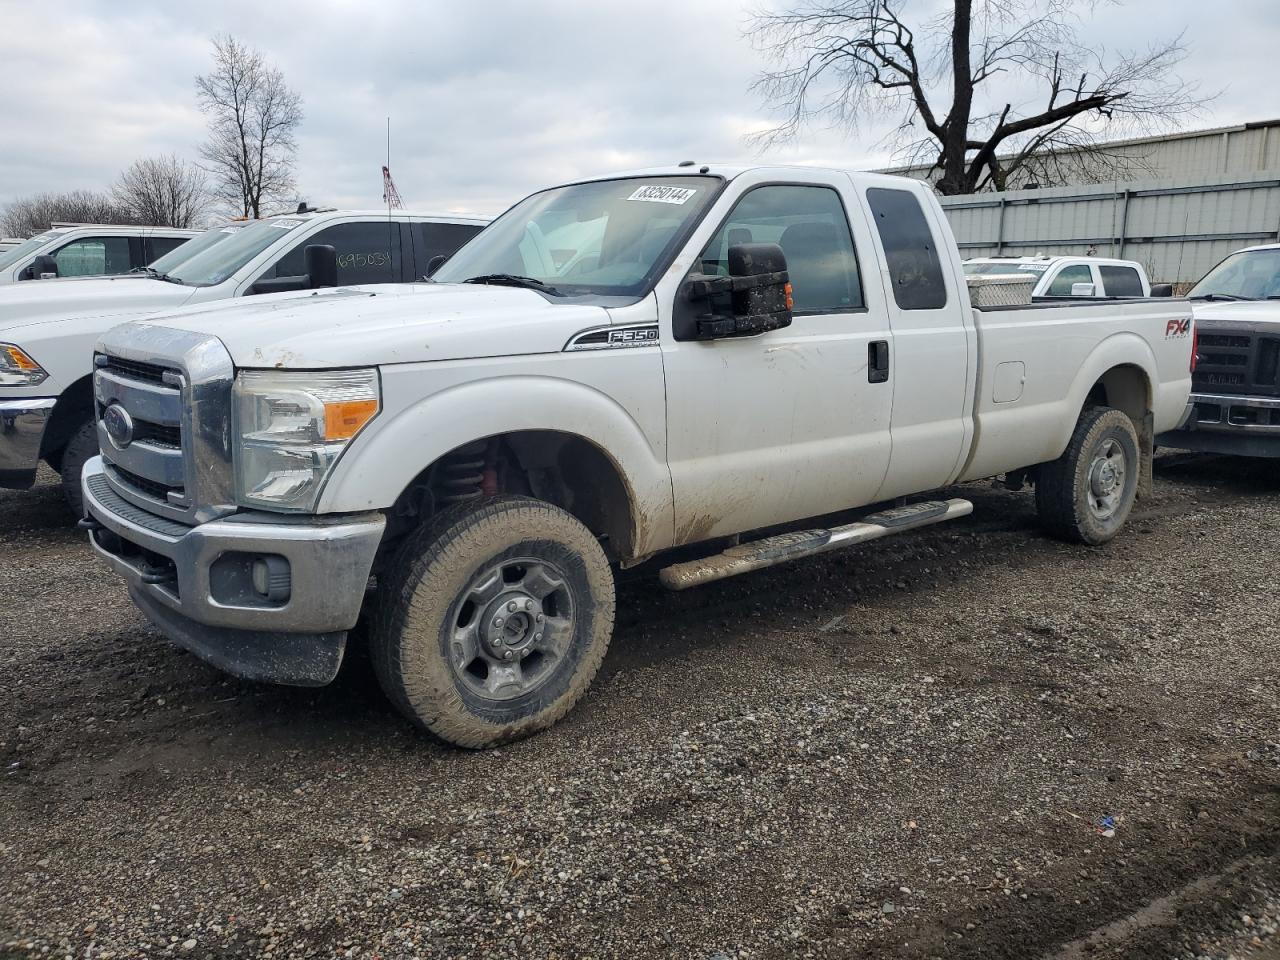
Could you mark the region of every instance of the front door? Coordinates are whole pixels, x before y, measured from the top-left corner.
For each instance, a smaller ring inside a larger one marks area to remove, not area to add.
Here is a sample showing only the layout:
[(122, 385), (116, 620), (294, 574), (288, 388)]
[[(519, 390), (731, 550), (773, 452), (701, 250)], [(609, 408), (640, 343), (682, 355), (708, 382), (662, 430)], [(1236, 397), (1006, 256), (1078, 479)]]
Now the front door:
[[(889, 462), (892, 383), (868, 368), (875, 341), (890, 345), (879, 284), (864, 285), (859, 253), (871, 247), (867, 223), (847, 197), (829, 185), (802, 182), (752, 184), (747, 176), (732, 183), (718, 206), (695, 235), (690, 248), (702, 251), (686, 271), (726, 275), (729, 246), (751, 242), (779, 243), (785, 254), (794, 297), (794, 321), (790, 327), (755, 336), (704, 341), (675, 339), (671, 315), (679, 284), (666, 284), (660, 289), (661, 333), (667, 391), (668, 455), (673, 484), (677, 542), (688, 542), (814, 516), (870, 501), (881, 485)], [(852, 223), (845, 209), (856, 211)]]

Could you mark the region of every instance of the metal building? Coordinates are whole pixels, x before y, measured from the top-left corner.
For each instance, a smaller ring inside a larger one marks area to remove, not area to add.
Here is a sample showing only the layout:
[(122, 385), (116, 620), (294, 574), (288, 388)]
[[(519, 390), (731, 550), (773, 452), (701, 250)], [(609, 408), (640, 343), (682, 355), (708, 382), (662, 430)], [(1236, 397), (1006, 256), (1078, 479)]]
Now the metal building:
[[(1109, 182), (991, 192), (940, 198), (964, 256), (1092, 253), (1141, 261), (1154, 281), (1190, 285), (1230, 251), (1258, 243), (1280, 242), (1280, 120), (1108, 143), (1106, 153), (1133, 161), (1120, 164)], [(933, 173), (923, 166), (886, 171), (927, 178)]]

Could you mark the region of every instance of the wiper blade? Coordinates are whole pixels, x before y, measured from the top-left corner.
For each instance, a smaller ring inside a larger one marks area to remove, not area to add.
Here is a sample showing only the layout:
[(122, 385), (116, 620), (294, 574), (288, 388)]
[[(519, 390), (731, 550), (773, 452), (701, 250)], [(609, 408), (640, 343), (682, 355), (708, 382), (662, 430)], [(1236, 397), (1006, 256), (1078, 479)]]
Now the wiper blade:
[(152, 278), (179, 285), (185, 285), (183, 281), (168, 274), (160, 272), (149, 266), (138, 268), (130, 272), (142, 272)]
[(1257, 299), (1255, 298), (1227, 294), (1215, 293), (1210, 293), (1188, 298), (1195, 300), (1218, 301), (1243, 301)]
[(468, 278), (462, 281), (464, 283), (481, 284), (504, 285), (534, 289), (554, 295), (558, 295), (557, 289), (536, 278), (502, 273), (483, 275)]

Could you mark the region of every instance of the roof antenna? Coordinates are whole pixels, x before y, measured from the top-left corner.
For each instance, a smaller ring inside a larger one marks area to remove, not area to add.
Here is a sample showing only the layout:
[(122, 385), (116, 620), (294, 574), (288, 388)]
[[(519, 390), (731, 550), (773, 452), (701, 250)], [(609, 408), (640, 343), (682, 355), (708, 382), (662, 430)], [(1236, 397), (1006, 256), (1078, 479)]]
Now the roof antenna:
[(387, 116), (387, 144), (386, 163), (382, 168), (384, 191), (383, 198), (387, 205), (389, 217), (392, 208), (403, 209), (403, 204), (389, 169), (390, 163), (390, 118)]

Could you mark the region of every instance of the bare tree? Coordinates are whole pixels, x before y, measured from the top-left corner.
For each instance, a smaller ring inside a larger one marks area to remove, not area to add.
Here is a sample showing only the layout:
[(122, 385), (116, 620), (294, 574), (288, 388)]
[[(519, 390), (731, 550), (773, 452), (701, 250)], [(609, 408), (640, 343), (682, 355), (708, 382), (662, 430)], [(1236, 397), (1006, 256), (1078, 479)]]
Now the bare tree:
[(115, 224), (138, 223), (129, 210), (121, 208), (110, 194), (86, 190), (76, 190), (64, 193), (42, 193), (18, 199), (6, 205), (0, 215), (0, 234), (17, 237), (28, 237), (48, 229), (55, 222)]
[[(1093, 171), (1142, 159), (1096, 146), (1103, 135), (1151, 133), (1202, 107), (1195, 86), (1178, 79), (1176, 69), (1187, 53), (1181, 36), (1155, 44), (1143, 52), (1111, 55), (1079, 40), (1080, 11), (1092, 12), (1099, 0), (951, 0), (951, 9), (910, 20), (905, 13), (909, 0), (802, 0), (792, 11), (757, 14), (749, 32), (775, 68), (759, 76), (754, 88), (784, 117), (779, 125), (755, 138), (765, 144), (791, 138), (811, 121), (822, 119), (856, 129), (860, 121), (886, 116), (899, 121), (889, 140), (898, 159), (935, 168), (937, 190), (944, 194), (968, 193), (987, 186), (1003, 189), (1014, 175), (1036, 171), (1048, 180), (1071, 165)], [(1044, 158), (1055, 153), (1063, 155), (1046, 163)]]
[(260, 217), (263, 208), (291, 195), (294, 187), (293, 166), (296, 153), (295, 130), (303, 117), (301, 96), (288, 87), (279, 68), (267, 63), (260, 53), (228, 35), (220, 35), (213, 40), (213, 71), (196, 79), (199, 106), (209, 119), (210, 138), (200, 150), (218, 198), (247, 216)]
[(129, 213), (137, 222), (160, 226), (186, 228), (199, 225), (209, 204), (209, 196), (204, 172), (200, 168), (171, 154), (138, 160), (122, 173), (113, 190), (113, 195), (118, 206)]

